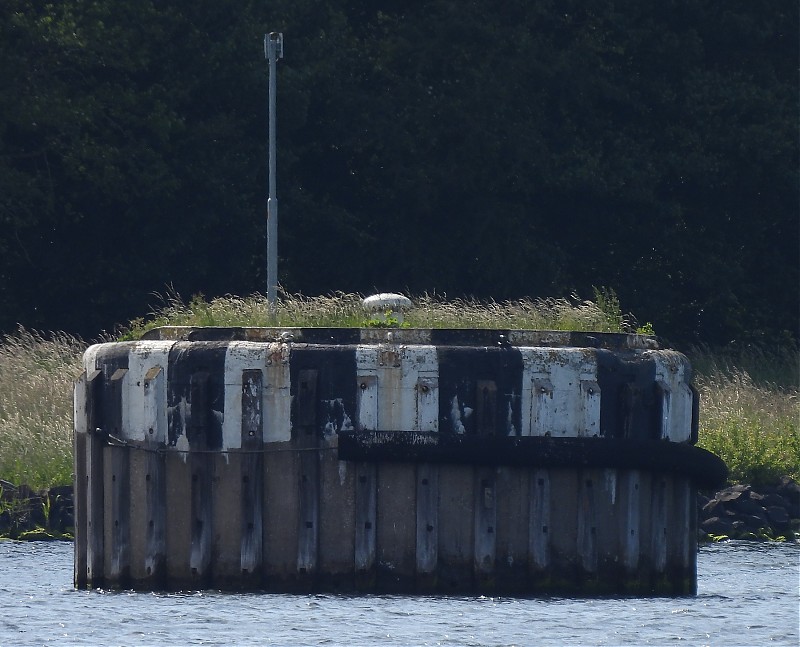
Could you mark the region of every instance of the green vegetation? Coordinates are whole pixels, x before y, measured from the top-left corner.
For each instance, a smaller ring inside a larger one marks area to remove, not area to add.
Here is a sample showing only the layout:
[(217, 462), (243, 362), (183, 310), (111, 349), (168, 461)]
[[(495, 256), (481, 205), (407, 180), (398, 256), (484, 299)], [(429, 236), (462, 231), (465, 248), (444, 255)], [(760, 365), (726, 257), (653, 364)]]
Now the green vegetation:
[[(497, 328), (616, 332), (632, 332), (631, 316), (622, 314), (617, 297), (613, 290), (595, 289), (595, 301), (581, 300), (576, 296), (571, 299), (523, 299), (501, 302), (470, 299), (447, 299), (443, 296), (426, 294), (412, 298), (415, 307), (404, 313), (404, 327), (419, 328)], [(271, 315), (265, 296), (255, 295), (245, 298), (229, 296), (208, 300), (196, 295), (187, 305), (177, 294), (164, 297), (164, 306), (146, 319), (136, 319), (121, 333), (120, 340), (136, 339), (152, 328), (168, 325), (179, 326), (221, 326), (358, 327), (372, 325), (361, 306), (362, 294), (338, 293), (327, 296), (308, 297), (300, 294), (290, 295), (284, 293), (277, 303), (275, 313)]]
[(728, 465), (733, 483), (767, 484), (786, 474), (800, 481), (800, 392), (798, 388), (800, 349), (788, 340), (782, 347), (768, 350), (761, 348), (735, 349), (716, 353), (707, 349), (698, 349), (689, 354), (697, 374), (696, 384), (701, 396), (699, 445), (720, 456)]
[(69, 483), (72, 479), (72, 394), (73, 382), (80, 372), (80, 361), (85, 345), (74, 337), (58, 333), (46, 337), (20, 328), (15, 334), (3, 337), (0, 343), (0, 478), (15, 484), (25, 483), (35, 489)]
[[(720, 351), (696, 347), (689, 354), (697, 373), (696, 382), (701, 398), (700, 445), (721, 456), (730, 468), (732, 482), (765, 483), (787, 474), (800, 481), (800, 437), (798, 385), (799, 348), (788, 341), (779, 349), (752, 348)], [(65, 334), (44, 335), (20, 329), (0, 342), (0, 478), (17, 484), (26, 483), (36, 489), (71, 482), (72, 467), (72, 384), (80, 369), (80, 357), (86, 344)], [(493, 327), (543, 329), (623, 331), (636, 329), (629, 316), (622, 316), (611, 291), (605, 301), (527, 300), (482, 303), (475, 300), (448, 300), (432, 294), (414, 298), (415, 307), (404, 315), (411, 327)], [(146, 320), (133, 321), (118, 339), (135, 339), (153, 327), (163, 325), (262, 326), (271, 324), (265, 299), (258, 295), (246, 298), (232, 297), (206, 300), (196, 296), (186, 305), (176, 295)], [(366, 322), (359, 294), (339, 294), (321, 297), (282, 295), (275, 316), (276, 326), (360, 326)]]

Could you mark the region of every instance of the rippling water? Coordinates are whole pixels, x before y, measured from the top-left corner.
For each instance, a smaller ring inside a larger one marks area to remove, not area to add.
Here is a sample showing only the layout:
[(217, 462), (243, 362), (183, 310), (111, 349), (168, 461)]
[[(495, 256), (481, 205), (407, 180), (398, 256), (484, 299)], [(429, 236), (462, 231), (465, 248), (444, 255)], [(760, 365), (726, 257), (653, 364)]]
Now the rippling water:
[(701, 548), (698, 558), (699, 594), (690, 598), (540, 599), (367, 596), (196, 593), (164, 594), (122, 592), (76, 591), (72, 588), (72, 545), (67, 543), (24, 543), (0, 541), (0, 645), (375, 645), (667, 645), (677, 643), (692, 645), (798, 645), (798, 598), (800, 548), (796, 545), (734, 542)]

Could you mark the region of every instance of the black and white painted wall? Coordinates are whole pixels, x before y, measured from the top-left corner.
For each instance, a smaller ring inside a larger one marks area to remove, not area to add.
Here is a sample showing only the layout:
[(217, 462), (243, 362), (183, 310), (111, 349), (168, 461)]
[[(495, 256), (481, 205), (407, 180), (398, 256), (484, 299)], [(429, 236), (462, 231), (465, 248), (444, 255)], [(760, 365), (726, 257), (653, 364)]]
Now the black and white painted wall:
[[(642, 590), (682, 592), (693, 591), (693, 487), (725, 478), (722, 462), (695, 447), (698, 404), (688, 360), (677, 352), (659, 349), (651, 338), (634, 335), (492, 330), (161, 328), (139, 341), (94, 345), (87, 350), (75, 397), (76, 455), (76, 586), (198, 586), (436, 591), (508, 589), (525, 593), (581, 587), (586, 581), (599, 591)], [(454, 513), (471, 520), (465, 527), (439, 528)], [(682, 538), (675, 545), (664, 535), (668, 522)], [(550, 529), (562, 524), (563, 536), (553, 537)]]
[[(264, 416), (263, 439), (266, 443), (291, 440), (294, 418), (313, 415), (324, 437), (355, 430), (422, 431), (453, 435), (587, 437), (651, 439), (688, 442), (696, 430), (695, 399), (688, 360), (678, 352), (643, 347), (651, 340), (632, 335), (598, 335), (589, 338), (596, 346), (558, 346), (571, 338), (569, 333), (535, 334), (528, 340), (523, 330), (489, 335), (478, 330), (476, 344), (470, 345), (467, 331), (359, 331), (365, 339), (354, 339), (350, 330), (313, 331), (312, 341), (307, 341), (308, 330), (283, 331), (281, 341), (152, 340), (94, 345), (86, 353), (83, 364), (87, 374), (99, 369), (110, 383), (116, 372), (121, 390), (120, 414), (126, 440), (143, 441), (148, 434), (174, 448), (198, 446), (219, 451), (241, 447), (242, 388), (258, 389)], [(298, 389), (308, 389), (308, 379), (314, 379), (315, 401), (312, 413), (297, 407)], [(229, 330), (211, 331), (206, 336), (226, 337)], [(524, 345), (527, 341), (549, 345)]]

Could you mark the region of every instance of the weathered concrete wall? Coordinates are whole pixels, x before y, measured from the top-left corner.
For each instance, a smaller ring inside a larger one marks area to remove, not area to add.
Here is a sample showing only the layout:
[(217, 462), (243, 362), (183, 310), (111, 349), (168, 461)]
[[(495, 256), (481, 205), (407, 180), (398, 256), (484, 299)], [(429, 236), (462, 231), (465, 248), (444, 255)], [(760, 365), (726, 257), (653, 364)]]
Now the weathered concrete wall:
[(651, 339), (628, 335), (586, 335), (524, 331), (467, 331), (292, 329), (161, 329), (143, 341), (96, 345), (87, 350), (75, 394), (76, 509), (75, 582), (77, 587), (194, 588), (464, 593), (692, 593), (695, 588), (696, 519), (694, 506), (696, 482), (718, 479), (724, 471), (717, 460), (691, 445), (696, 437), (697, 404), (687, 360), (679, 353), (656, 349)]

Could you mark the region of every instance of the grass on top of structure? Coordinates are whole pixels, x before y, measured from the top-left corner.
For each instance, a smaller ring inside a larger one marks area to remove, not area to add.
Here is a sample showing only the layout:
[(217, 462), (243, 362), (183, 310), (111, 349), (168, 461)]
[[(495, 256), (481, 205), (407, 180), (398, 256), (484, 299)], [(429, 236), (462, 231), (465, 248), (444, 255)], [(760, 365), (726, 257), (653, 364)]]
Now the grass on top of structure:
[[(437, 295), (426, 294), (411, 298), (414, 306), (404, 314), (404, 326), (413, 328), (485, 328), (612, 332), (633, 332), (632, 317), (621, 312), (618, 300), (612, 290), (596, 290), (595, 301), (572, 299), (522, 299), (500, 302), (469, 299), (447, 299)], [(197, 295), (187, 304), (176, 295), (163, 296), (164, 306), (146, 318), (134, 320), (122, 333), (120, 340), (139, 339), (146, 331), (160, 326), (289, 327), (362, 327), (371, 324), (362, 306), (363, 295), (352, 293), (338, 293), (327, 296), (288, 295), (282, 292), (272, 315), (265, 296), (256, 294), (248, 297), (225, 296), (208, 301)]]

